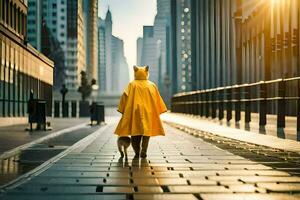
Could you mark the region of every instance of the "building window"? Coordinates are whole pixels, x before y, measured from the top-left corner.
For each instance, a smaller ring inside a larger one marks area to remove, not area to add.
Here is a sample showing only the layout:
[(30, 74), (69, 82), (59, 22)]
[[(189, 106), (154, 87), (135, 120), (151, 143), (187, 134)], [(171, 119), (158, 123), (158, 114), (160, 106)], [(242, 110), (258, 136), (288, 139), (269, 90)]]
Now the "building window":
[(57, 7), (56, 3), (55, 2), (52, 6), (53, 9), (56, 9)]
[(52, 14), (53, 17), (56, 17), (57, 15), (56, 11), (55, 13), (54, 11)]

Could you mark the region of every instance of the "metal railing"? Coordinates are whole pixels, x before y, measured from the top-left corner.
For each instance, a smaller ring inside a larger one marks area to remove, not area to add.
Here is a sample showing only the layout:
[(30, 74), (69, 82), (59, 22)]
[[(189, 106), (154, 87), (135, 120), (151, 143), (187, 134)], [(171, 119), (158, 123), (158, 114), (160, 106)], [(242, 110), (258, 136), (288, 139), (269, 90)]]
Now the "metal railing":
[[(232, 112), (235, 111), (235, 121), (238, 122), (241, 120), (241, 111), (245, 111), (245, 123), (249, 123), (251, 120), (251, 112), (255, 112), (259, 114), (259, 125), (264, 127), (267, 123), (267, 114), (277, 114), (277, 128), (280, 129), (285, 128), (285, 117), (288, 115), (292, 115), (297, 117), (297, 140), (300, 140), (300, 77), (295, 77), (293, 78), (281, 79), (266, 81), (262, 81), (254, 83), (229, 86), (210, 89), (179, 93), (174, 95), (171, 102), (171, 111), (174, 112), (198, 115), (209, 118), (217, 118), (220, 120), (224, 120), (224, 111), (226, 111), (226, 120), (229, 121), (232, 119)], [(287, 112), (287, 108), (289, 108), (289, 112)]]

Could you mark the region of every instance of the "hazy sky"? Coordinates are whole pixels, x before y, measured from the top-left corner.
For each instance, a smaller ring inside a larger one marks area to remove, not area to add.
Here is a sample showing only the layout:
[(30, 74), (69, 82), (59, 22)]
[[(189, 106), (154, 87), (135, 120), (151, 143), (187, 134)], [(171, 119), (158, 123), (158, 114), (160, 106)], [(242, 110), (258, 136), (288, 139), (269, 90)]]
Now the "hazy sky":
[(105, 18), (108, 6), (112, 14), (113, 28), (113, 34), (118, 37), (122, 39), (124, 42), (125, 55), (129, 66), (130, 72), (132, 78), (132, 66), (136, 64), (136, 42), (137, 38), (142, 36), (143, 29), (143, 25), (153, 25), (155, 15), (157, 11), (156, 6), (156, 0), (99, 0), (99, 16)]

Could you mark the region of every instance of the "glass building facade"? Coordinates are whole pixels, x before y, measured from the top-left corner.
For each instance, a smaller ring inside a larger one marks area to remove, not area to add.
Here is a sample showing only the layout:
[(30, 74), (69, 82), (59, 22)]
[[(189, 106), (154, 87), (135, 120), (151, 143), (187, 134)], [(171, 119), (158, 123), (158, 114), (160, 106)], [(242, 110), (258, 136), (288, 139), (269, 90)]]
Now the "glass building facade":
[(26, 39), (27, 1), (23, 1), (1, 0), (0, 5), (0, 87), (0, 117), (21, 117), (27, 115), (27, 102), (29, 98), (30, 90), (33, 90), (34, 98), (43, 99), (47, 101), (47, 115), (51, 114), (52, 91), (53, 75), (53, 62), (51, 61), (29, 45), (27, 45)]

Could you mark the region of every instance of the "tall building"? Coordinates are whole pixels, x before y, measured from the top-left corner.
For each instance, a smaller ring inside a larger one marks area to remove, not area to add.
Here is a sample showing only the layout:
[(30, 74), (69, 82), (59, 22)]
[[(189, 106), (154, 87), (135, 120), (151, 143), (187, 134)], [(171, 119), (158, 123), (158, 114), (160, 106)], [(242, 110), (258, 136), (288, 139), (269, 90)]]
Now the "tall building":
[(100, 91), (105, 91), (106, 89), (106, 49), (106, 42), (105, 44), (106, 38), (106, 34), (105, 21), (100, 18), (98, 18), (98, 48), (99, 46), (98, 53), (98, 82)]
[(28, 0), (28, 6), (27, 25), (27, 38), (31, 45), (34, 47), (39, 51), (41, 51), (41, 45), (42, 25), (42, 1), (30, 0)]
[(171, 12), (171, 0), (157, 0), (157, 13), (155, 17), (153, 26), (144, 26), (143, 33), (143, 38), (138, 38), (137, 43), (137, 60), (139, 65), (149, 65), (150, 69), (150, 80), (157, 84), (162, 96), (167, 104), (169, 104), (170, 94), (171, 94), (170, 81), (171, 76), (172, 68), (170, 57), (171, 52), (170, 43)]
[[(86, 70), (86, 62), (85, 60), (87, 52), (85, 51), (84, 36), (84, 30), (83, 7), (83, 0), (73, 0), (71, 1), (67, 1), (67, 16), (63, 23), (66, 23), (67, 35), (61, 33), (58, 37), (62, 37), (66, 38), (67, 43), (65, 51), (66, 67), (65, 74), (66, 72), (65, 84), (68, 89), (72, 91), (77, 91), (80, 84), (80, 73), (82, 70)], [(60, 18), (64, 19), (63, 16)], [(59, 9), (57, 11), (59, 14)], [(63, 26), (60, 27), (64, 28)]]
[[(28, 34), (28, 41), (38, 49), (43, 52), (54, 60), (56, 73), (54, 75), (63, 75), (62, 77), (55, 79), (55, 88), (59, 90), (64, 83), (70, 91), (77, 91), (80, 83), (80, 73), (82, 70), (87, 71), (89, 81), (93, 78), (97, 79), (96, 73), (97, 67), (97, 1), (95, 0), (91, 1), (75, 0), (70, 1), (64, 0), (29, 0)], [(48, 41), (50, 37), (55, 42), (43, 42), (43, 29), (47, 29), (47, 33), (51, 35), (44, 40)], [(58, 54), (58, 49), (63, 50), (63, 59), (59, 52)], [(51, 43), (57, 43), (58, 45), (54, 45)], [(56, 46), (56, 48), (51, 47)]]
[(97, 27), (98, 19), (98, 0), (83, 0), (84, 12), (85, 19), (84, 23), (85, 33), (85, 37), (86, 59), (86, 68), (87, 76), (89, 80), (95, 79), (96, 81), (98, 78), (97, 74), (98, 54), (98, 25)]
[(13, 123), (22, 123), (27, 122), (25, 117), (27, 114), (27, 102), (29, 99), (30, 92), (32, 89), (35, 98), (47, 100), (47, 115), (51, 115), (52, 95), (53, 73), (53, 62), (36, 50), (29, 44), (27, 44), (27, 1), (15, 0), (1, 0), (0, 5), (0, 86), (0, 124), (7, 123), (6, 119)]
[(170, 94), (170, 88), (171, 90), (169, 83), (171, 67), (169, 60), (170, 48), (168, 41), (169, 37), (168, 36), (170, 31), (171, 5), (171, 1), (169, 0), (157, 0), (157, 14), (156, 14), (153, 27), (154, 31), (154, 37), (157, 42), (158, 46), (158, 53), (157, 61), (158, 75), (157, 84), (162, 96), (167, 104), (168, 105), (169, 104)]
[(110, 10), (108, 10), (106, 16), (104, 20), (100, 18), (98, 20), (98, 43), (99, 47), (98, 56), (98, 77), (100, 85), (100, 92), (108, 94), (110, 93), (120, 94), (123, 90), (125, 85), (127, 85), (129, 81), (129, 74), (128, 65), (126, 59), (124, 55), (124, 44), (122, 40), (112, 35), (112, 18)]
[(157, 41), (154, 37), (154, 33), (153, 26), (144, 26), (143, 29), (143, 40), (142, 38), (143, 44), (141, 59), (141, 65), (148, 65), (150, 69), (150, 72), (149, 79), (157, 84), (158, 83), (159, 71), (158, 66), (157, 68), (158, 62), (158, 56), (160, 55), (161, 49), (161, 41)]
[(139, 37), (137, 40), (137, 65), (139, 66), (143, 65), (141, 63), (142, 57), (143, 43), (143, 38)]
[(192, 75), (192, 51), (191, 47), (192, 43), (191, 38), (191, 19), (192, 15), (191, 14), (191, 0), (175, 0), (171, 1), (172, 27), (172, 47), (173, 51), (172, 55), (173, 57), (172, 61), (172, 65), (174, 65), (172, 69), (172, 82), (176, 82), (176, 84), (172, 84), (172, 92), (174, 93), (184, 91), (189, 91), (193, 88)]

